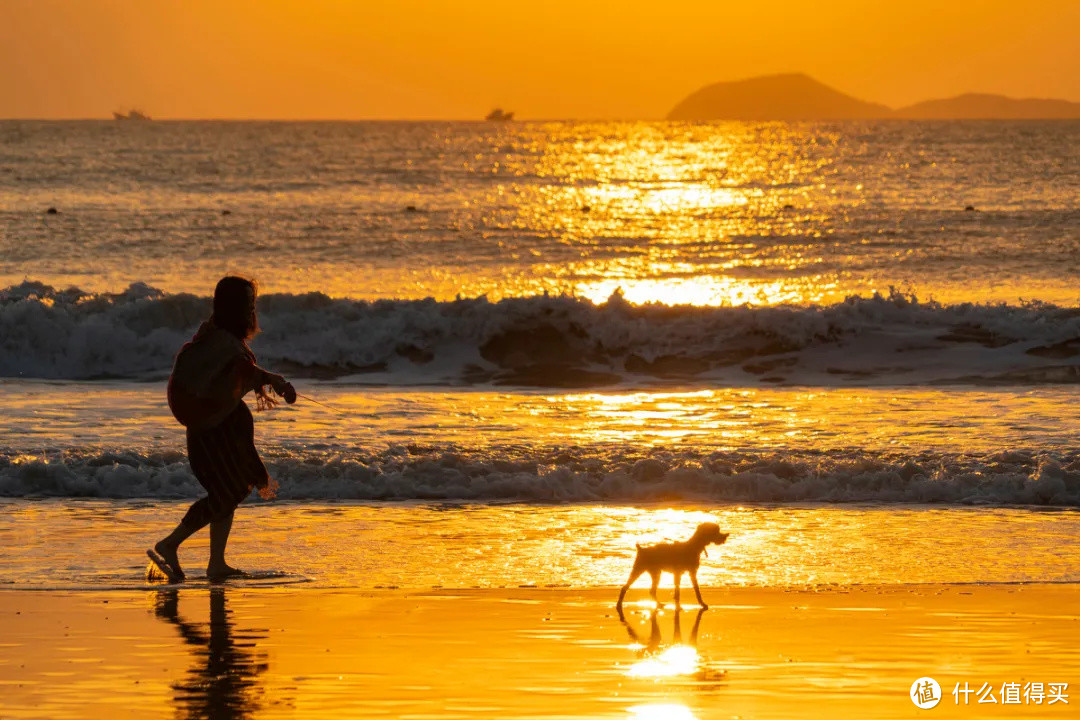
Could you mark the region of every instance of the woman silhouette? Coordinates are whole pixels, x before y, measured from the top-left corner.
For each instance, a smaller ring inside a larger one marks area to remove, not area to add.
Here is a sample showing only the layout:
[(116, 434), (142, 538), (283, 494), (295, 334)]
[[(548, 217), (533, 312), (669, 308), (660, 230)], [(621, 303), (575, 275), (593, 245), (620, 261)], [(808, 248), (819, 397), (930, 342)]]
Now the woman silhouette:
[(232, 275), (219, 281), (215, 289), (212, 316), (178, 353), (168, 385), (168, 403), (175, 417), (187, 428), (188, 457), (193, 472), (208, 494), (193, 504), (173, 532), (146, 553), (171, 583), (185, 579), (178, 558), (179, 545), (198, 530), (210, 524), (210, 554), (206, 576), (213, 581), (244, 573), (226, 564), (225, 551), (236, 508), (256, 486), (264, 497), (272, 497), (276, 488), (254, 446), (253, 418), (242, 396), (254, 390), (259, 410), (277, 404), (267, 391), (267, 385), (290, 404), (296, 402), (296, 390), (283, 377), (260, 368), (246, 342), (259, 331), (255, 305), (258, 289), (254, 281)]

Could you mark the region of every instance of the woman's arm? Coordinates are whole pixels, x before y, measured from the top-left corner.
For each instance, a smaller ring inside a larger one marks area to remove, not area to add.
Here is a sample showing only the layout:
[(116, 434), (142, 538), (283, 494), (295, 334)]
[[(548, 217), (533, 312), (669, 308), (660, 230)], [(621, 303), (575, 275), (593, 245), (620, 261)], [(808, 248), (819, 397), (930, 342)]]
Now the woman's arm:
[(260, 367), (249, 358), (245, 356), (237, 359), (233, 372), (234, 384), (237, 400), (253, 390), (257, 391), (266, 386), (270, 386), (274, 392), (285, 398), (286, 402), (291, 404), (296, 402), (296, 392), (292, 385), (281, 375), (270, 372)]
[(254, 365), (255, 370), (258, 378), (257, 386), (262, 386), (269, 385), (275, 393), (283, 397), (287, 403), (292, 404), (296, 402), (297, 395), (294, 387), (282, 375), (273, 373)]

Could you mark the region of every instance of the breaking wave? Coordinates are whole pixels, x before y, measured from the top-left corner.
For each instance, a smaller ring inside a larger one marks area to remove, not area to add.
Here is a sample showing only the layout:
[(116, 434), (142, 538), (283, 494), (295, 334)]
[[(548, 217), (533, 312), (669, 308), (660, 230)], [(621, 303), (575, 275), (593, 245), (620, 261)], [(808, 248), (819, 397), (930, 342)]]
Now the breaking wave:
[[(906, 384), (958, 382), (1024, 384), (1079, 381), (1080, 310), (1041, 303), (944, 305), (894, 291), (887, 296), (855, 297), (831, 306), (701, 307), (629, 304), (617, 294), (601, 305), (569, 296), (510, 298), (495, 302), (482, 298), (450, 300), (335, 300), (320, 293), (262, 295), (259, 318), (265, 331), (252, 342), (261, 363), (287, 373), (308, 377), (406, 385), (421, 383), (494, 384), (546, 387), (583, 387), (650, 382), (729, 384)], [(0, 376), (67, 379), (160, 377), (169, 371), (175, 353), (208, 314), (210, 299), (189, 294), (169, 294), (138, 282), (119, 294), (91, 294), (29, 281), (0, 291)]]
[[(926, 452), (886, 455), (858, 451), (757, 453), (747, 452), (696, 453), (658, 451), (604, 455), (595, 450), (573, 448), (528, 454), (508, 453), (504, 457), (453, 452), (445, 449), (398, 446), (370, 456), (324, 455), (278, 457), (267, 462), (272, 476), (280, 483), (279, 497), (288, 500), (438, 500), (551, 502), (623, 502), (692, 501), (776, 503), (805, 502), (844, 503), (936, 503), (990, 505), (1048, 505), (1080, 507), (1080, 452), (1045, 453), (1018, 450), (981, 455)], [(181, 453), (107, 452), (39, 458), (0, 455), (0, 497), (194, 498), (203, 494)]]

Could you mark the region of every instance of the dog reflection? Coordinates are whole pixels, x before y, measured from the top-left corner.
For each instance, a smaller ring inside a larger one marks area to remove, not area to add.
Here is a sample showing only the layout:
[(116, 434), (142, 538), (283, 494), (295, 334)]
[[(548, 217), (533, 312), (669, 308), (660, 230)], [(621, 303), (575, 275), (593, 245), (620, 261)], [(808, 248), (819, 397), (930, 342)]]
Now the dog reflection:
[(254, 716), (262, 706), (257, 677), (269, 667), (264, 656), (254, 650), (256, 642), (267, 637), (252, 631), (236, 631), (227, 606), (225, 587), (209, 590), (210, 615), (208, 624), (190, 622), (181, 616), (179, 610), (179, 592), (175, 589), (159, 591), (154, 615), (175, 625), (185, 642), (192, 647), (196, 661), (188, 671), (185, 679), (173, 685), (179, 710), (188, 718), (245, 718)]
[(639, 647), (636, 653), (638, 660), (629, 667), (627, 674), (633, 677), (649, 677), (654, 678), (679, 676), (692, 678), (702, 683), (716, 683), (724, 677), (724, 671), (713, 668), (710, 663), (701, 657), (697, 649), (699, 631), (702, 618), (706, 610), (702, 608), (697, 610), (688, 641), (683, 643), (681, 624), (681, 612), (674, 612), (672, 639), (669, 643), (664, 643), (659, 621), (659, 610), (653, 609), (649, 615), (649, 632), (647, 638), (643, 637), (620, 611), (619, 616), (632, 642)]
[[(619, 617), (627, 631), (632, 642), (643, 647), (642, 654), (647, 655), (652, 654), (664, 647), (659, 622), (659, 609), (653, 609), (649, 614), (650, 628), (648, 639), (643, 641), (640, 635), (621, 611)], [(691, 630), (688, 646), (696, 648), (701, 620), (706, 608), (701, 608), (696, 611), (695, 620)], [(683, 645), (681, 630), (681, 612), (675, 612), (673, 619), (673, 635), (671, 645)]]

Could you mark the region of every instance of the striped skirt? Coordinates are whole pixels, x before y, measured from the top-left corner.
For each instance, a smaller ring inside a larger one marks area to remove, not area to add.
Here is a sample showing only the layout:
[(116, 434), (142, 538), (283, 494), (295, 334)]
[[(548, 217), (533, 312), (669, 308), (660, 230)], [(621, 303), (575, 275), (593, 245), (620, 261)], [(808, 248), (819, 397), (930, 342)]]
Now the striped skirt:
[(200, 484), (206, 489), (208, 496), (194, 503), (182, 520), (184, 525), (193, 529), (200, 529), (212, 521), (227, 517), (249, 494), (253, 487), (263, 487), (270, 480), (267, 471), (254, 446), (254, 426), (252, 414), (244, 402), (240, 401), (237, 406), (220, 424), (208, 429), (197, 431), (187, 430), (188, 457), (193, 472)]

